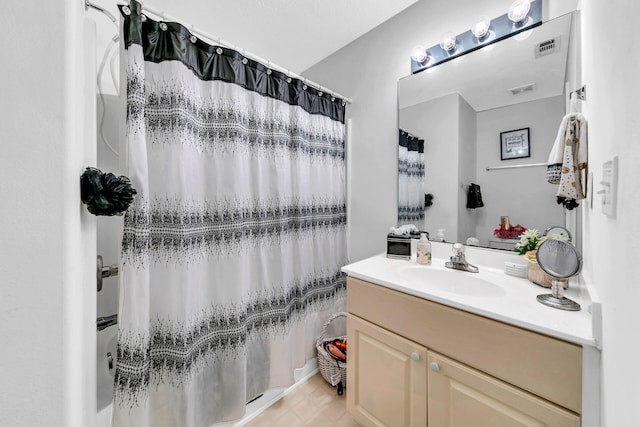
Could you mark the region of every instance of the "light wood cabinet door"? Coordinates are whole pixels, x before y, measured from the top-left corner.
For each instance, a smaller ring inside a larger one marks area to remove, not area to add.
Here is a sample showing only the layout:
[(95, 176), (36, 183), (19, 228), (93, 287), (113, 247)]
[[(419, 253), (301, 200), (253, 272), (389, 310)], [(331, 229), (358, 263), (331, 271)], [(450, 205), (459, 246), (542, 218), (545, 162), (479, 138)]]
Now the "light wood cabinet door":
[(426, 348), (350, 314), (347, 323), (348, 346), (347, 391), (347, 409), (361, 425), (369, 427), (425, 427), (427, 423), (427, 353)]
[(430, 427), (517, 427), (580, 427), (580, 416), (474, 369), (468, 367), (431, 351), (428, 355), (429, 368), (428, 377), (428, 410)]

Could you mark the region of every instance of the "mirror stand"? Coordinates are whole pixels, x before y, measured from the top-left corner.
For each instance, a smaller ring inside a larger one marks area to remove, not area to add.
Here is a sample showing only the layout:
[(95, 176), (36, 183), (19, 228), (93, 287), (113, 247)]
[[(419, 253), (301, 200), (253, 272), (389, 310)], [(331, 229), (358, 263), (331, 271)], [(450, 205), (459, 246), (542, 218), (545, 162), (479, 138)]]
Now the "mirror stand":
[(558, 309), (570, 311), (579, 311), (581, 308), (580, 304), (563, 296), (565, 287), (567, 280), (553, 280), (552, 283), (551, 294), (546, 294), (538, 295), (537, 299), (540, 303)]

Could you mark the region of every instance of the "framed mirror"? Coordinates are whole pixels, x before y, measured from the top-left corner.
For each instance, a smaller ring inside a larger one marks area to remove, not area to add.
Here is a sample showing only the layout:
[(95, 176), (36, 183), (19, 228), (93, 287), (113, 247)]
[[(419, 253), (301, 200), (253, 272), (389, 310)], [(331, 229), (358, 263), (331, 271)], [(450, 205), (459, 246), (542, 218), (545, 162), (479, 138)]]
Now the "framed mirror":
[[(555, 225), (567, 226), (580, 241), (575, 225), (575, 216), (580, 207), (569, 213), (569, 222), (564, 208), (556, 202), (557, 186), (546, 182), (546, 164), (563, 117), (569, 111), (569, 92), (576, 89), (581, 81), (579, 50), (578, 11), (545, 22), (539, 27), (419, 73), (401, 79), (398, 84), (399, 126), (401, 130), (424, 141), (424, 193), (432, 195), (431, 205), (424, 209), (424, 223), (415, 224), (435, 237), (438, 230), (444, 229), (445, 241), (465, 243), (469, 237), (477, 237), (479, 246), (512, 250), (515, 240), (497, 238), (493, 233), (501, 224), (520, 225), (527, 229), (535, 228), (541, 232)], [(479, 186), (483, 207), (467, 208), (470, 184)]]

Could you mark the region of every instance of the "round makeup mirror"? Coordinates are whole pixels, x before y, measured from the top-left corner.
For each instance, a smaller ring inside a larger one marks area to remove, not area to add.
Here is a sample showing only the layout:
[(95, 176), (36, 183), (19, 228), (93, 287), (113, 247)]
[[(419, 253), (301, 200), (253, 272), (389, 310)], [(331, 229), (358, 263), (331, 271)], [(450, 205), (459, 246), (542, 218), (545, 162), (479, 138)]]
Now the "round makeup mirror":
[(573, 245), (565, 241), (561, 240), (550, 239), (545, 241), (539, 246), (536, 254), (537, 262), (543, 271), (554, 278), (552, 282), (551, 294), (538, 295), (537, 300), (541, 303), (554, 308), (571, 311), (580, 311), (580, 305), (576, 302), (563, 296), (564, 290), (569, 278), (575, 275), (580, 271), (581, 265), (581, 259), (580, 255)]

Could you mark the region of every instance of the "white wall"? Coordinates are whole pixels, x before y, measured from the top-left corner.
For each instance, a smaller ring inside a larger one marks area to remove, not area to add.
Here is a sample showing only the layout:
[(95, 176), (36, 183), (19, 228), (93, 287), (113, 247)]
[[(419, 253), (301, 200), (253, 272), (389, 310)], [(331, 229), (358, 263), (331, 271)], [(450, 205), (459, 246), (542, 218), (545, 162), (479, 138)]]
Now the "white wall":
[(582, 1), (582, 23), (583, 81), (587, 87), (587, 99), (585, 112), (589, 120), (589, 164), (594, 176), (595, 190), (601, 190), (602, 163), (618, 154), (619, 162), (617, 217), (611, 219), (600, 212), (601, 195), (594, 195), (594, 208), (586, 212), (584, 220), (584, 256), (586, 260), (584, 273), (600, 294), (603, 311), (603, 347), (602, 357), (603, 377), (604, 427), (619, 427), (638, 425), (640, 402), (640, 366), (638, 362), (640, 343), (637, 330), (640, 323), (640, 284), (637, 267), (640, 254), (637, 238), (640, 234), (640, 198), (637, 190), (640, 179), (640, 109), (638, 101), (640, 97), (640, 52), (633, 42), (619, 42), (623, 40), (635, 40), (637, 31), (635, 21), (629, 17), (640, 16), (640, 3), (635, 0), (623, 0), (615, 2)]
[(498, 16), (506, 12), (512, 0), (488, 0), (481, 2), (473, 0), (463, 0), (455, 2), (455, 13), (451, 13), (452, 3), (444, 1), (434, 2), (422, 0), (306, 71), (304, 75), (312, 80), (354, 99), (354, 103), (347, 107), (347, 117), (353, 118), (352, 139), (352, 183), (351, 244), (353, 261), (385, 251), (387, 228), (395, 223), (397, 214), (397, 80), (410, 73), (410, 56), (412, 48), (419, 44), (427, 45), (436, 44), (443, 32), (452, 31), (457, 34), (466, 31), (473, 19), (481, 15)]
[[(118, 20), (116, 25), (104, 14), (93, 9), (88, 9), (85, 16), (95, 23), (96, 32), (95, 39), (87, 51), (94, 52), (95, 73), (102, 67), (102, 73), (98, 76), (99, 90), (103, 95), (101, 99), (98, 95), (92, 102), (97, 103), (97, 126), (100, 126), (100, 118), (102, 118), (102, 133), (98, 128), (97, 153), (96, 166), (104, 172), (111, 172), (117, 175), (122, 174), (119, 159), (102, 140), (103, 135), (114, 149), (118, 151), (124, 128), (124, 109), (113, 81), (119, 86), (120, 76), (118, 47), (120, 43), (114, 44), (112, 39), (119, 31), (121, 16), (115, 2), (107, 0), (93, 0), (93, 2), (109, 11)], [(92, 374), (97, 383), (91, 394), (96, 397), (95, 408), (99, 412), (112, 403), (113, 377), (109, 371), (106, 353), (111, 351), (114, 358), (115, 354), (111, 339), (117, 332), (117, 326), (113, 326), (97, 333), (97, 344), (91, 356), (95, 363), (95, 370)], [(97, 253), (103, 256), (104, 266), (118, 263), (122, 230), (122, 217), (101, 217), (96, 219), (97, 233)], [(118, 310), (118, 278), (105, 278), (102, 291), (98, 293), (94, 301), (97, 317), (116, 314)], [(99, 418), (92, 425), (94, 426), (111, 424), (106, 420)], [(111, 417), (104, 412), (98, 416)]]
[[(477, 233), (482, 245), (488, 245), (488, 238), (493, 235), (493, 230), (499, 226), (501, 216), (508, 216), (512, 225), (520, 224), (527, 228), (534, 228), (542, 231), (551, 226), (564, 224), (564, 209), (556, 203), (557, 186), (546, 183), (546, 167), (537, 167), (486, 171), (486, 167), (535, 163), (546, 163), (557, 133), (562, 118), (565, 114), (565, 102), (563, 96), (559, 96), (480, 112), (477, 115), (477, 133), (478, 149), (477, 178), (482, 187), (482, 191), (485, 207), (478, 210)], [(501, 161), (499, 136), (501, 132), (529, 127), (530, 131), (530, 157), (526, 158)]]
[(476, 211), (466, 208), (468, 184), (476, 181), (476, 113), (459, 94), (455, 93), (404, 108), (400, 111), (399, 118), (400, 127), (425, 140), (425, 170), (424, 193), (434, 195), (433, 205), (425, 209), (425, 220), (424, 229), (430, 233), (430, 238), (435, 239), (438, 229), (444, 229), (445, 240), (453, 242), (465, 241), (467, 237), (475, 236), (476, 218)]
[[(113, 44), (112, 40), (115, 35), (119, 35), (119, 31), (121, 20), (121, 15), (117, 7), (117, 2), (109, 0), (92, 0), (93, 3), (105, 9), (115, 17), (117, 22), (115, 24), (103, 13), (91, 8), (87, 9), (86, 16), (94, 22), (96, 27), (96, 36), (94, 46), (96, 71), (104, 61), (104, 69), (100, 76), (100, 88), (102, 92), (108, 95), (118, 95), (110, 74), (111, 67), (115, 70), (115, 80), (119, 85), (119, 59), (118, 50), (115, 46), (111, 52)], [(113, 65), (111, 59), (111, 58), (113, 58)]]
[(424, 193), (434, 195), (433, 205), (425, 209), (425, 217), (424, 230), (428, 231), (431, 239), (435, 238), (438, 229), (446, 229), (446, 236), (457, 236), (457, 189), (458, 165), (456, 161), (451, 164), (442, 162), (442, 159), (458, 159), (458, 135), (457, 131), (459, 120), (458, 111), (460, 98), (458, 94), (452, 94), (428, 102), (422, 103), (403, 109), (400, 115), (400, 128), (405, 130), (425, 140), (424, 154), (425, 162)]
[[(116, 355), (114, 348), (109, 348), (109, 340), (118, 332), (115, 325), (97, 333), (97, 352), (94, 356), (97, 366), (97, 412), (111, 404), (113, 391), (113, 377), (108, 368), (107, 352), (111, 351), (114, 359)], [(120, 256), (120, 248), (123, 225), (123, 217), (119, 216), (97, 217), (97, 253), (103, 257), (104, 266), (117, 264)], [(123, 139), (119, 133), (124, 130), (124, 114), (120, 104), (121, 100), (116, 95), (104, 95), (101, 101), (97, 96), (98, 118), (105, 112), (103, 128), (103, 135), (116, 151), (120, 150), (119, 142)], [(97, 294), (96, 308), (98, 317), (113, 315), (118, 313), (118, 277), (104, 278), (102, 290)], [(104, 172), (109, 172), (119, 175), (123, 174), (118, 157), (101, 141), (102, 137), (98, 131), (97, 152), (97, 167)]]
[(0, 192), (3, 202), (0, 217), (2, 232), (0, 251), (0, 340), (3, 349), (0, 353), (0, 426), (90, 426), (96, 408), (91, 403), (95, 388), (95, 361), (91, 350), (95, 345), (95, 291), (91, 292), (91, 277), (95, 275), (95, 237), (95, 222), (80, 204), (79, 178), (85, 166), (95, 159), (95, 144), (85, 144), (84, 132), (91, 127), (84, 119), (86, 92), (92, 82), (86, 80), (83, 72), (84, 32), (82, 3), (59, 0), (45, 2), (5, 2), (0, 18), (0, 26), (3, 30), (3, 65), (0, 69), (3, 92), (0, 98), (0, 127), (2, 134), (2, 153), (0, 157)]
[(448, 240), (452, 241), (465, 243), (467, 238), (477, 235), (476, 229), (478, 213), (484, 208), (472, 209), (466, 209), (468, 189), (469, 183), (477, 183), (476, 169), (477, 157), (477, 116), (475, 111), (466, 101), (463, 97), (458, 96), (459, 103), (458, 114), (459, 119), (458, 126), (458, 178), (457, 183), (463, 184), (461, 188), (459, 185), (456, 192), (457, 198), (457, 237), (451, 234)]

